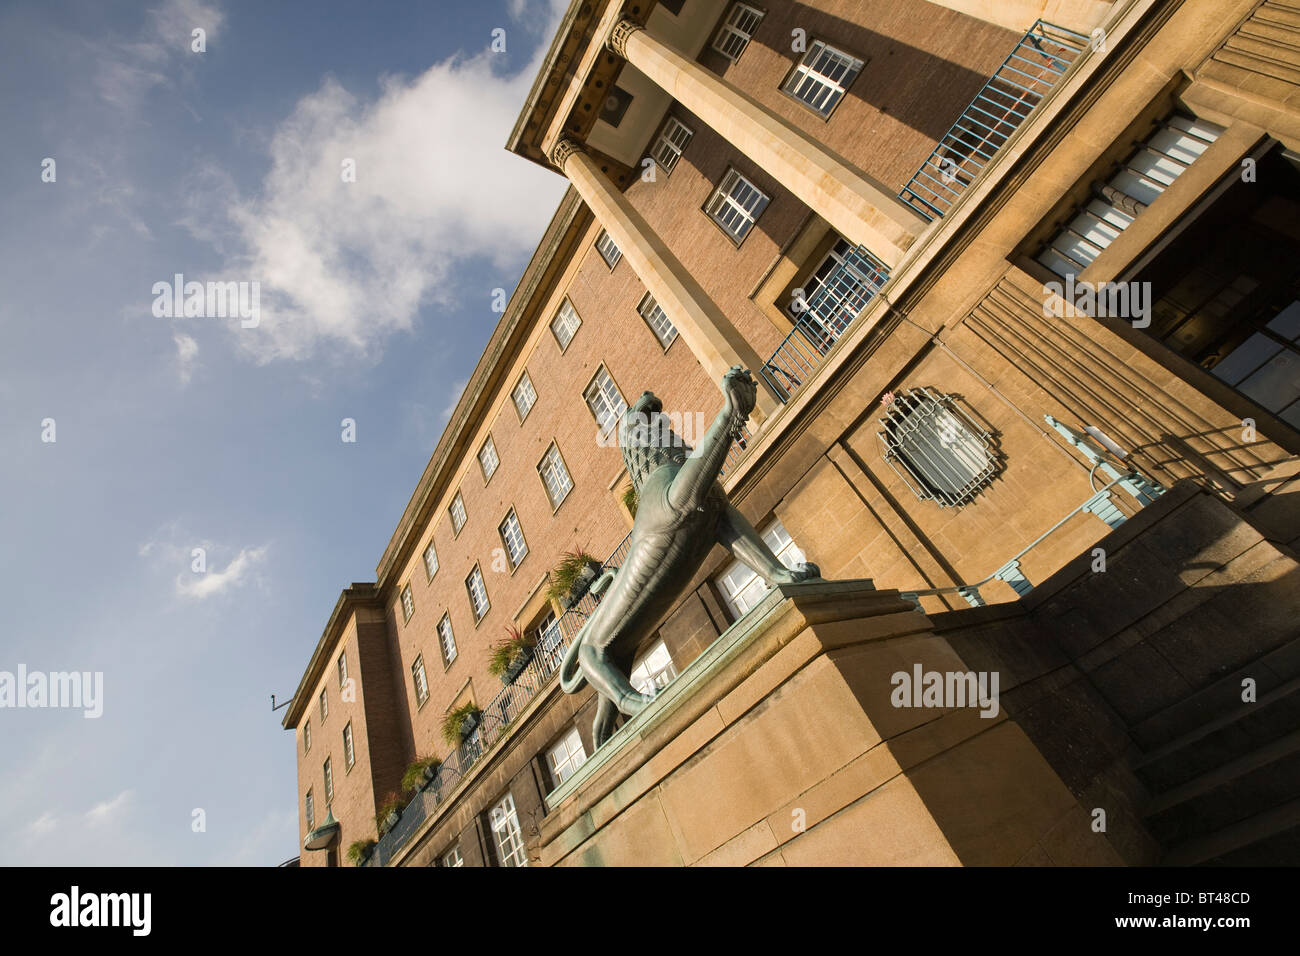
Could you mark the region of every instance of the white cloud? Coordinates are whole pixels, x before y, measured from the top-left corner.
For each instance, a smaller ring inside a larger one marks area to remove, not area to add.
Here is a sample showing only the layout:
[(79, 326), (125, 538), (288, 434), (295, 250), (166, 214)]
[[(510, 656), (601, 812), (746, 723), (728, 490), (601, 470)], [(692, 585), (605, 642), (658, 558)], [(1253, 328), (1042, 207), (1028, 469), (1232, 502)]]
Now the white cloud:
[(176, 591), (179, 596), (201, 600), (220, 594), (239, 585), (253, 568), (265, 558), (267, 546), (243, 550), (221, 571), (210, 569), (203, 573), (183, 572), (176, 578)]
[(188, 385), (191, 380), (199, 349), (198, 343), (192, 336), (179, 332), (173, 332), (173, 340), (177, 349), (177, 373), (182, 385)]
[[(513, 268), (531, 251), (563, 192), (564, 180), (507, 152), (503, 146), (539, 67), (541, 53), (517, 74), (500, 74), (501, 57), (486, 50), (475, 55), (449, 57), (415, 78), (387, 77), (376, 100), (362, 102), (331, 77), (298, 103), (270, 140), (271, 167), (257, 196), (238, 197), (225, 208), (226, 229), (209, 225), (195, 233), (221, 234), (234, 227), (237, 251), (226, 264), (225, 274), (261, 283), (261, 324), (255, 329), (234, 329), (241, 348), (258, 361), (307, 359), (321, 352), (376, 356), (389, 336), (409, 330), (421, 305), (454, 306), (463, 301), (489, 303), (491, 289), (465, 288), (458, 275), (466, 261), (486, 259), (500, 269)], [(355, 161), (355, 182), (343, 182), (343, 161)], [(552, 24), (563, 4), (552, 0), (548, 7)], [(512, 284), (504, 274), (498, 285)]]
[(57, 826), (57, 818), (53, 812), (47, 810), (40, 815), (37, 819), (28, 824), (27, 830), (32, 835), (38, 837), (43, 836), (55, 830)]
[(216, 5), (198, 0), (166, 0), (161, 5), (148, 11), (146, 24), (139, 37), (129, 42), (108, 40), (103, 42), (96, 72), (95, 85), (102, 99), (121, 110), (135, 113), (147, 94), (155, 87), (175, 80), (178, 73), (195, 65), (184, 58), (203, 55), (191, 52), (192, 30), (202, 28), (209, 44), (221, 31), (225, 16)]
[(122, 791), (114, 798), (97, 804), (85, 813), (86, 823), (94, 825), (102, 825), (113, 822), (119, 817), (130, 798), (132, 790), (128, 789)]

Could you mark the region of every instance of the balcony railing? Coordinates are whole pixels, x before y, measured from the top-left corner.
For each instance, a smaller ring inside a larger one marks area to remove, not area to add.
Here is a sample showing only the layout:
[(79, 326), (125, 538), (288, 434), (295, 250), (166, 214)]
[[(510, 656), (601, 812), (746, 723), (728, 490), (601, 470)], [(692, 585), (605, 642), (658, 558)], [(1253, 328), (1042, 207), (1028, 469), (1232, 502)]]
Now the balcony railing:
[(1089, 43), (1088, 37), (1038, 19), (990, 79), (898, 195), (928, 221), (944, 216), (1041, 100), (1051, 90)]
[[(442, 762), (433, 778), (420, 789), (402, 811), (398, 822), (380, 838), (365, 865), (382, 867), (387, 864), (443, 802), (456, 793), (462, 780), (475, 763), (499, 741), (508, 727), (549, 683), (556, 673), (571, 642), (598, 602), (598, 597), (588, 594), (559, 617), (547, 631), (539, 636), (532, 660), (512, 683), (504, 687), (489, 703), (482, 707), (478, 726)], [(629, 533), (602, 564), (602, 569), (618, 569), (626, 557), (631, 535)]]

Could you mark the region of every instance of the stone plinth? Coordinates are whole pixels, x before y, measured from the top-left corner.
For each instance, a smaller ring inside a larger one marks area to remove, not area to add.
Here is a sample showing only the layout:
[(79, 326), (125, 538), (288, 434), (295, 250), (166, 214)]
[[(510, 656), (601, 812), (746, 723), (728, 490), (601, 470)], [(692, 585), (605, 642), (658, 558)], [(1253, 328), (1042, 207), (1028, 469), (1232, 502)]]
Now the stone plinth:
[(1047, 863), (1118, 863), (1117, 855), (1017, 724), (1000, 711), (986, 718), (979, 707), (894, 706), (895, 673), (970, 671), (946, 641), (932, 633), (929, 619), (892, 591), (875, 591), (867, 580), (803, 584), (778, 588), (723, 634), (646, 708), (547, 798), (548, 813), (530, 855), (543, 865), (933, 865)]

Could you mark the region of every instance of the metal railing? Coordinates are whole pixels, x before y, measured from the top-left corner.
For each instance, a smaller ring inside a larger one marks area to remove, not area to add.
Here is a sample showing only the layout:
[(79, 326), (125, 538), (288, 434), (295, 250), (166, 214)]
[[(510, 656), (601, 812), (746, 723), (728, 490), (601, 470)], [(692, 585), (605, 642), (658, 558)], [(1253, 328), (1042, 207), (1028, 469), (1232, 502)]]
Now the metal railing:
[[(532, 658), (520, 674), (481, 709), (478, 724), (442, 762), (433, 778), (422, 786), (402, 810), (397, 823), (380, 838), (364, 865), (381, 867), (387, 864), (440, 805), (456, 793), (465, 775), (501, 738), (508, 727), (549, 683), (556, 673), (571, 642), (600, 600), (589, 592), (566, 611), (539, 637)], [(619, 568), (626, 557), (631, 536), (630, 532), (602, 564), (602, 570)]]
[(991, 159), (1088, 46), (1088, 37), (1040, 20), (1033, 25), (900, 192), (899, 197), (929, 221), (944, 215), (980, 174)]

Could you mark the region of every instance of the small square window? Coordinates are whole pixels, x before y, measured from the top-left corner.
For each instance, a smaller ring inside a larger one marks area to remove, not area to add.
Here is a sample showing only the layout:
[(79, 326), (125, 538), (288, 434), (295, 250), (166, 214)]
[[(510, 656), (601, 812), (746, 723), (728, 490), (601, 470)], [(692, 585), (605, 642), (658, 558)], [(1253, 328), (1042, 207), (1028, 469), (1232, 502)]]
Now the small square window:
[(636, 660), (629, 676), (629, 682), (642, 694), (653, 694), (665, 687), (677, 676), (677, 671), (664, 642), (660, 640), (645, 654)]
[(693, 131), (674, 117), (668, 117), (651, 150), (651, 156), (659, 167), (667, 174), (671, 174), (693, 136)]
[(424, 563), (428, 580), (432, 580), (436, 574), (439, 566), (438, 559), (434, 543), (431, 540), (424, 552)]
[(490, 606), (483, 579), (479, 566), (475, 565), (473, 569), (466, 579), (466, 585), (471, 605), (476, 621), (481, 621), (488, 611)]
[(449, 513), (455, 535), (460, 533), (467, 521), (467, 515), (461, 494), (457, 492), (449, 508)]
[(411, 667), (415, 694), (418, 706), (422, 706), (428, 698), (429, 692), (427, 678), (422, 655), (418, 655)]
[(621, 124), (633, 99), (632, 94), (616, 85), (610, 88), (603, 101), (599, 115), (599, 119), (616, 128)]
[(528, 549), (515, 511), (512, 507), (499, 527), (499, 533), (507, 554), (512, 569), (517, 568), (527, 553)]
[(404, 623), (409, 621), (414, 611), (414, 606), (413, 597), (409, 583), (402, 588), (400, 596), (400, 600), (404, 618)]
[(712, 44), (714, 49), (733, 61), (738, 60), (752, 38), (764, 15), (763, 11), (744, 3), (737, 2), (732, 5)]
[(562, 303), (550, 325), (553, 334), (562, 352), (566, 350), (581, 324), (580, 318), (567, 297)]
[(345, 760), (346, 768), (350, 770), (353, 766), (355, 762), (355, 757), (353, 735), (350, 721), (345, 727), (343, 731), (343, 737)]
[(449, 667), (456, 658), (458, 651), (449, 615), (444, 614), (437, 627), (445, 665)]
[(824, 117), (830, 115), (864, 65), (862, 61), (821, 41), (815, 41), (808, 50), (800, 64), (796, 66), (782, 87), (784, 91)]
[(489, 435), (480, 449), (478, 455), (480, 466), (486, 483), (493, 475), (499, 464), (499, 458), (491, 436)]
[(525, 371), (516, 385), (512, 393), (512, 398), (521, 422), (522, 423), (537, 400), (537, 396), (527, 372)]
[(444, 867), (463, 867), (463, 858), (461, 854), (459, 846), (455, 846), (442, 857), (441, 865)]
[(552, 777), (557, 785), (564, 782), (587, 758), (578, 730), (575, 726), (554, 746), (548, 752), (547, 758)]
[(768, 196), (760, 190), (742, 174), (733, 168), (728, 171), (721, 184), (711, 197), (706, 207), (707, 214), (738, 244), (745, 238), (770, 200)]

